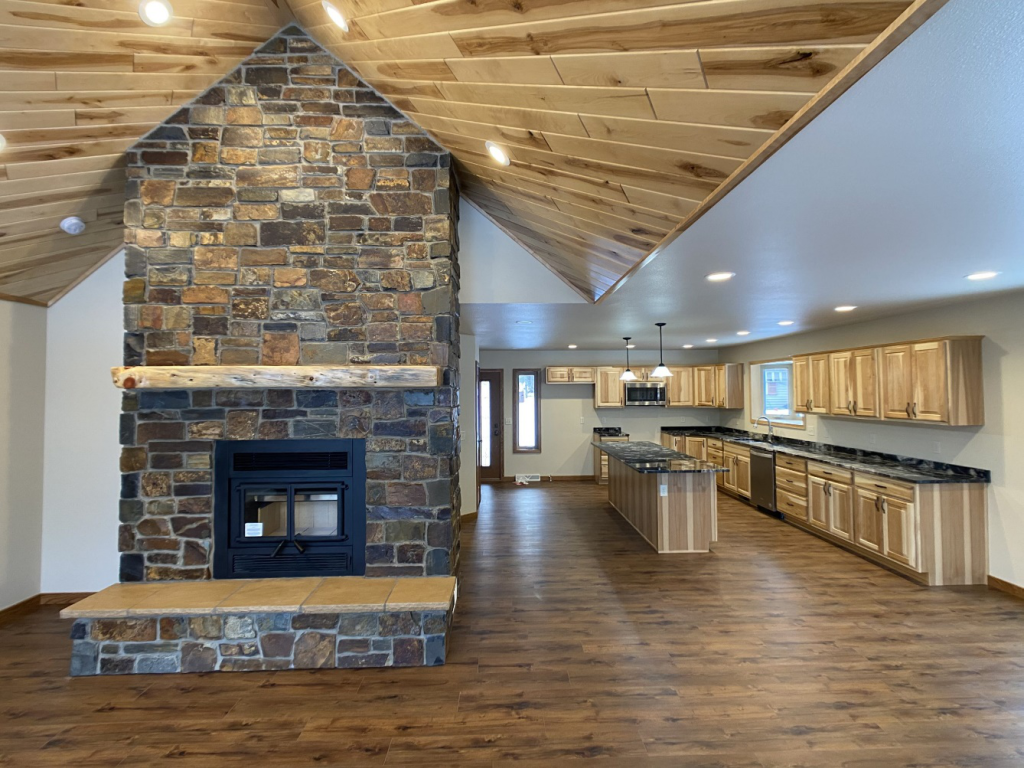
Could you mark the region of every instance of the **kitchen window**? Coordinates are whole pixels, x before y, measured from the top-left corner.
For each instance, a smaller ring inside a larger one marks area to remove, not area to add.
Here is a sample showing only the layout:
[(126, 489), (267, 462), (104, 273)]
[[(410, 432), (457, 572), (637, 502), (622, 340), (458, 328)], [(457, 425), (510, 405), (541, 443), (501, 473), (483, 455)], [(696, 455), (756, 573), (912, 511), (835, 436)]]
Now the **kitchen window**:
[(789, 426), (804, 427), (804, 415), (795, 411), (793, 397), (793, 369), (792, 362), (787, 360), (756, 363), (751, 365), (751, 420), (755, 421), (758, 417), (765, 416), (775, 422)]
[(541, 449), (540, 384), (542, 371), (538, 369), (515, 369), (513, 373), (513, 398), (514, 422), (513, 453), (539, 453)]

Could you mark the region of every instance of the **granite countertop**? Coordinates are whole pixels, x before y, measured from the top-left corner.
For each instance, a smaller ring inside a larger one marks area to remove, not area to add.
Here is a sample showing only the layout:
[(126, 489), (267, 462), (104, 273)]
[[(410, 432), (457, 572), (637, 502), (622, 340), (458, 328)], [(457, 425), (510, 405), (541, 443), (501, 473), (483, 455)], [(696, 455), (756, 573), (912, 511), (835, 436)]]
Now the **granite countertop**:
[(714, 473), (727, 471), (724, 467), (669, 449), (655, 443), (642, 442), (616, 443), (592, 442), (595, 446), (639, 473)]
[(744, 432), (738, 430), (718, 431), (704, 427), (662, 427), (663, 432), (674, 435), (713, 438), (805, 459), (914, 484), (989, 483), (991, 479), (989, 470), (946, 464), (927, 460), (793, 440), (786, 438), (778, 438), (772, 443), (762, 440), (763, 434)]

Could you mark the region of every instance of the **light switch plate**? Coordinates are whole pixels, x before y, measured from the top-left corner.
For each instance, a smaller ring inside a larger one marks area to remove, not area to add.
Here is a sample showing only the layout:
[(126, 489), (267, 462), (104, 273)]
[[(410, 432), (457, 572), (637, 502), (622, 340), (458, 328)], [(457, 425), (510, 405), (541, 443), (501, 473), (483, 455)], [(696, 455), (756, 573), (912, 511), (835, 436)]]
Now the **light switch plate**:
[(513, 422), (513, 421), (512, 417), (506, 417), (504, 420), (505, 426), (512, 426)]

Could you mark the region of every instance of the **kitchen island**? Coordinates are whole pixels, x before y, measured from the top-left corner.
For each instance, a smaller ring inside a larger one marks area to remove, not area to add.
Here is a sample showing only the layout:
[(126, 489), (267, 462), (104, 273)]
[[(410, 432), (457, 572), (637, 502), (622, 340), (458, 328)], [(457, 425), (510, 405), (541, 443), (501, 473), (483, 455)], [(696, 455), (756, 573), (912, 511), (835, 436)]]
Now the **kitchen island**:
[(608, 470), (609, 502), (619, 513), (658, 553), (698, 553), (710, 551), (710, 544), (717, 540), (717, 502), (715, 474), (726, 471), (723, 467), (650, 442), (614, 443), (594, 442), (594, 446), (609, 455)]

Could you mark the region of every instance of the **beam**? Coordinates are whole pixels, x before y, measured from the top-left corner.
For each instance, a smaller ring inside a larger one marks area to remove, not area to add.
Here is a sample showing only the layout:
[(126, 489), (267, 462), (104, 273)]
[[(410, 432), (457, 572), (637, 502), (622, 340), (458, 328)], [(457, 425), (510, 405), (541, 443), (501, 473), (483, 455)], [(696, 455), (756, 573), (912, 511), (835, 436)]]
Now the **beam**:
[(407, 389), (435, 388), (441, 384), (441, 370), (435, 366), (255, 366), (141, 366), (112, 368), (113, 381), (116, 387), (123, 389), (312, 388), (344, 389), (348, 388)]

